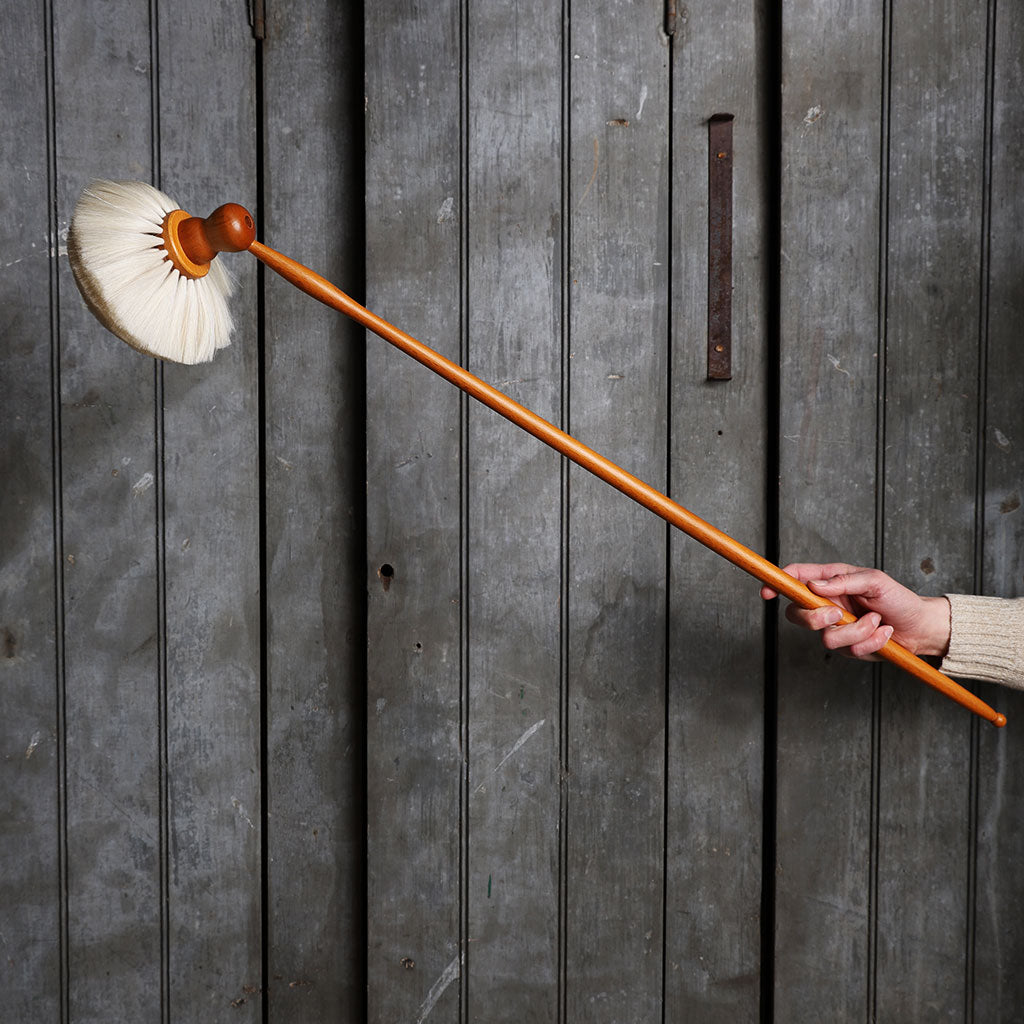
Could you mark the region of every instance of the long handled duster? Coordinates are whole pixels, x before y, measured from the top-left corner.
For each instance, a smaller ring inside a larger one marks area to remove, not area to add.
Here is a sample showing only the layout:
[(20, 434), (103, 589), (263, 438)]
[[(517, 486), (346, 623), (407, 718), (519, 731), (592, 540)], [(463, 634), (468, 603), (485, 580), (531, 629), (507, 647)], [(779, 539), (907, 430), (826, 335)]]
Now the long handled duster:
[[(342, 312), (456, 386), (801, 607), (812, 609), (832, 604), (780, 568), (456, 364), (375, 315), (313, 271), (257, 241), (252, 214), (237, 204), (224, 204), (206, 218), (192, 217), (163, 193), (143, 183), (102, 181), (85, 188), (74, 212), (67, 248), (76, 281), (91, 309), (109, 330), (137, 349), (159, 358), (186, 363), (206, 362), (229, 341), (232, 325), (227, 303), (231, 287), (229, 277), (215, 261), (217, 253), (247, 251), (310, 296)], [(878, 654), (1000, 728), (1007, 719), (958, 684), (890, 639)], [(844, 610), (842, 623), (856, 622), (855, 616)]]

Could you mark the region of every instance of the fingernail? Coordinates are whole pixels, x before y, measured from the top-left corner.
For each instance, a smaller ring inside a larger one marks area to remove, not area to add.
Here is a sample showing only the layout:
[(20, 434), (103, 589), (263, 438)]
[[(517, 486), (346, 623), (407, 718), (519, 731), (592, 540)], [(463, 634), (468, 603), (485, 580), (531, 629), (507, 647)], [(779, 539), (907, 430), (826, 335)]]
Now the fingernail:
[(832, 608), (827, 611), (824, 617), (827, 625), (833, 625), (839, 622), (842, 618), (842, 611), (838, 608)]
[(883, 630), (883, 634), (887, 643), (891, 638), (894, 632), (894, 627), (887, 626)]

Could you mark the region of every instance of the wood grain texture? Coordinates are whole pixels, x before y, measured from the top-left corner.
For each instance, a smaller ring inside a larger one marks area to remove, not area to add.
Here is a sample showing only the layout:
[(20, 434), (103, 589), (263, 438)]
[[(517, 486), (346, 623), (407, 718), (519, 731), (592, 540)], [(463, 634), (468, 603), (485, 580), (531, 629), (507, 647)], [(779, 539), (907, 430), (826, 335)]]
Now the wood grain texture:
[(56, 332), (51, 299), (58, 276), (58, 248), (48, 202), (48, 71), (45, 9), (37, 6), (12, 9), (0, 24), (0, 45), (7, 57), (0, 65), (0, 94), (18, 100), (9, 105), (0, 130), (0, 247), (0, 306), (5, 311), (0, 362), (0, 480), (0, 679), (0, 903), (4, 908), (4, 951), (0, 963), (0, 983), (5, 993), (6, 1012), (14, 1019), (59, 1019), (64, 996), (62, 862), (59, 838), (63, 827), (60, 793), (62, 732), (60, 714), (57, 579), (54, 572), (55, 518), (59, 505), (59, 477), (54, 466), (53, 367)]
[[(821, 10), (816, 35), (810, 10), (794, 9), (785, 22), (788, 150), (784, 148), (782, 482), (783, 547), (803, 499), (807, 531), (828, 528), (820, 549), (804, 547), (792, 557), (876, 562), (923, 593), (1007, 585), (983, 581), (976, 567), (991, 563), (992, 551), (975, 526), (991, 501), (983, 496), (978, 455), (989, 403), (1000, 392), (991, 375), (983, 380), (986, 343), (983, 324), (993, 315), (979, 284), (995, 261), (986, 261), (984, 238), (986, 80), (992, 55), (1004, 46), (983, 8), (882, 8), (852, 24), (841, 55), (821, 49), (833, 12)], [(776, 1014), (802, 1020), (812, 997), (802, 986), (810, 968), (827, 969), (829, 943), (841, 940), (849, 968), (827, 988), (849, 1002), (814, 1012), (832, 1015), (960, 1019), (973, 1005), (1000, 1006), (990, 987), (983, 996), (977, 978), (997, 971), (991, 924), (980, 925), (989, 937), (984, 950), (977, 944), (974, 927), (983, 920), (979, 894), (993, 898), (995, 858), (982, 839), (975, 847), (977, 804), (974, 787), (992, 774), (976, 752), (999, 746), (997, 740), (885, 670), (875, 698), (871, 735), (858, 733), (869, 712), (847, 689), (848, 713), (830, 692), (818, 712), (836, 724), (821, 743), (791, 730), (798, 721), (784, 672), (800, 639), (787, 636), (780, 679), (779, 843)], [(879, 279), (879, 372), (833, 348), (831, 366), (845, 377), (846, 395), (813, 382), (802, 402), (816, 399), (829, 412), (816, 420), (810, 403), (803, 412), (790, 391), (790, 373), (817, 350), (795, 347), (785, 360), (798, 319), (850, 308), (850, 296), (864, 296), (862, 320), (866, 324), (875, 301), (864, 282)], [(867, 224), (858, 246), (840, 249), (843, 279), (862, 286), (818, 307), (813, 292), (823, 280), (832, 280), (831, 262), (817, 259), (817, 271), (796, 267), (790, 234), (816, 204), (816, 189), (842, 171), (822, 210), (833, 222), (808, 231), (808, 238), (837, 240)], [(883, 474), (876, 498), (866, 464), (863, 484), (851, 487), (858, 461), (821, 457), (834, 481), (819, 472), (801, 478), (802, 447), (823, 442), (820, 432), (849, 425), (878, 423), (877, 448), (872, 454)], [(871, 156), (875, 126), (855, 108), (840, 110), (816, 99), (817, 81), (810, 72), (820, 51), (828, 66), (828, 80), (845, 83), (850, 99), (866, 98), (865, 111), (881, 110), (882, 151)], [(849, 203), (871, 201), (875, 164), (881, 167), (881, 230), (878, 243), (870, 235), (873, 216), (856, 216)], [(867, 127), (860, 146), (801, 156), (808, 139), (849, 136), (856, 125)], [(881, 69), (874, 96), (858, 87), (845, 62)], [(828, 920), (835, 907), (845, 910), (845, 929)], [(857, 177), (856, 154), (868, 154), (864, 177)], [(802, 760), (816, 749), (822, 753), (817, 770)], [(978, 862), (987, 863), (985, 889), (978, 889)], [(801, 872), (795, 884), (786, 877), (790, 864)], [(867, 528), (876, 505), (878, 533)], [(823, 803), (816, 807), (811, 793), (820, 786)], [(808, 438), (802, 425), (816, 425), (816, 437)], [(927, 24), (928, 47), (921, 47), (922, 24)], [(843, 806), (849, 815), (842, 825), (835, 818)], [(982, 696), (1007, 702), (990, 688)], [(795, 89), (806, 78), (815, 91)]]
[[(938, 4), (911, 17), (897, 5), (893, 7), (889, 139), (886, 370), (884, 513), (884, 568), (916, 590), (930, 594), (974, 589), (974, 515), (978, 495), (979, 325), (983, 174), (985, 89), (986, 13), (982, 6), (967, 12), (954, 5)], [(971, 722), (884, 673), (881, 712), (879, 833), (877, 1013), (882, 1017), (956, 1018), (969, 999), (968, 950), (972, 867)], [(921, 17), (927, 18), (929, 45), (921, 48)]]
[[(842, 560), (874, 565), (878, 556), (876, 528), (876, 420), (879, 397), (879, 251), (880, 172), (879, 113), (883, 108), (886, 33), (885, 6), (878, 2), (851, 9), (839, 4), (787, 3), (783, 9), (780, 300), (779, 544), (781, 562)], [(774, 874), (776, 908), (774, 1013), (777, 1020), (870, 1019), (873, 990), (873, 923), (874, 721), (871, 667), (825, 657), (816, 638), (796, 634), (782, 622), (778, 663), (777, 846)]]
[[(69, 271), (62, 267), (60, 322), (61, 451), (64, 643), (64, 673), (68, 947), (67, 984), (69, 1015), (79, 1019), (141, 1018), (166, 999), (165, 920), (160, 896), (167, 879), (166, 822), (162, 821), (160, 653), (162, 638), (158, 601), (158, 453), (154, 439), (156, 380), (154, 365), (105, 332), (77, 298)], [(54, 4), (56, 137), (61, 139), (56, 186), (58, 215), (64, 227), (81, 188), (95, 176), (150, 178), (153, 173), (151, 34), (147, 9), (123, 1), (96, 12), (74, 4)]]
[[(561, 471), (557, 455), (489, 410), (473, 402), (467, 410), (466, 531), (468, 622), (469, 853), (466, 915), (470, 940), (466, 966), (470, 1019), (481, 1015), (492, 1021), (555, 1021), (558, 1013), (560, 912), (561, 600)], [(455, 218), (467, 217), (468, 368), (555, 424), (561, 416), (564, 197), (562, 193), (562, 24), (560, 7), (541, 1), (512, 5), (488, 2), (469, 5), (466, 37), (469, 102), (465, 209), (452, 211)]]
[[(321, 1022), (364, 1019), (365, 921), (363, 847), (365, 672), (365, 599), (363, 502), (365, 479), (363, 332), (345, 318), (318, 305), (272, 274), (265, 274), (266, 413), (267, 643), (268, 930), (271, 1020)], [(360, 293), (364, 274), (362, 248), (349, 243), (362, 231), (362, 24), (354, 11), (326, 4), (269, 7), (263, 60), (264, 160), (266, 202), (261, 236)]]
[[(1024, 87), (1024, 21), (1015, 9), (1003, 7), (994, 23), (995, 47), (989, 58), (991, 69), (990, 135), (991, 185), (988, 227), (987, 295), (983, 468), (983, 519), (980, 584), (984, 593), (1009, 597), (1024, 596), (1024, 516), (1020, 503), (1024, 473), (1024, 405), (1021, 401), (1020, 325), (1024, 310), (1024, 281), (1017, 269), (1024, 264), (1024, 210), (1019, 199), (1019, 183), (1024, 172), (1024, 123), (1017, 98)], [(1020, 745), (981, 729), (979, 744), (977, 874), (974, 908), (973, 1019), (1010, 1022), (1024, 1003), (1024, 979), (1006, 965), (1019, 963), (1024, 953), (1024, 888), (1016, 870), (1024, 843), (1024, 834), (1019, 809), (1024, 801)], [(987, 686), (987, 696), (998, 697), (1008, 716), (1024, 712), (1024, 694)]]
[[(59, 256), (77, 192), (94, 176), (160, 179), (160, 138), (172, 153), (201, 143), (205, 125), (194, 124), (197, 107), (223, 111), (228, 127), (216, 126), (217, 145), (251, 135), (252, 118), (239, 121), (238, 86), (197, 103), (187, 84), (173, 86), (181, 106), (159, 101), (161, 51), (170, 67), (181, 66), (180, 43), (191, 60), (212, 61), (212, 40), (233, 34), (220, 23), (193, 18), (197, 41), (176, 21), (162, 31), (147, 5), (125, 2), (98, 9), (57, 3), (40, 7), (40, 46), (23, 50), (36, 62), (35, 105), (25, 95), (24, 116), (41, 118), (33, 134), (42, 146), (22, 145), (23, 179), (35, 198), (20, 197), (26, 227), (51, 190), (56, 232), (39, 254), (53, 253), (54, 279), (34, 267), (35, 295), (45, 287), (49, 309), (36, 306), (31, 288), (19, 295), (23, 315), (38, 333), (54, 313), (54, 362), (36, 342), (34, 374), (24, 366), (19, 390), (51, 388), (58, 405), (35, 398), (30, 412), (37, 446), (49, 435), (52, 446), (31, 461), (52, 480), (48, 511), (38, 506), (13, 563), (40, 555), (38, 529), (48, 523), (50, 566), (21, 581), (25, 598), (48, 580), (49, 612), (33, 611), (34, 629), (48, 630), (49, 687), (34, 687), (55, 703), (53, 722), (32, 741), (27, 766), (49, 764), (49, 799), (36, 795), (39, 809), (49, 808), (50, 834), (23, 832), (17, 862), (51, 872), (50, 926), (35, 923), (20, 985), (5, 985), (14, 1014), (25, 1019), (165, 1019), (171, 1010), (212, 1020), (259, 1011), (260, 966), (258, 838), (239, 826), (240, 807), (259, 816), (258, 733), (258, 623), (239, 609), (238, 592), (254, 594), (255, 532), (259, 505), (251, 459), (256, 447), (229, 367), (180, 391), (149, 361), (116, 342), (86, 311)], [(213, 457), (196, 429), (222, 397), (219, 450)], [(252, 56), (243, 19), (233, 45), (250, 103)], [(11, 650), (24, 649), (33, 670), (45, 663), (18, 621), (10, 619)], [(27, 482), (14, 492), (26, 510), (41, 494)], [(5, 333), (4, 360), (23, 358)], [(34, 913), (39, 894), (25, 897), (16, 901)], [(176, 425), (185, 427), (177, 442), (165, 443)], [(169, 560), (168, 533), (181, 543)], [(163, 84), (170, 87), (176, 76), (165, 66)], [(46, 74), (54, 75), (49, 111)], [(236, 554), (248, 537), (248, 560)], [(205, 196), (201, 185), (182, 200)]]
[[(691, 10), (673, 47), (672, 271), (671, 476), (673, 496), (757, 551), (767, 550), (765, 509), (767, 400), (770, 381), (767, 346), (767, 153), (768, 55), (761, 40), (763, 13), (729, 2)], [(667, 859), (666, 868), (666, 1018), (726, 1022), (759, 1019), (764, 670), (763, 609), (751, 580), (682, 535), (670, 534)], [(706, 382), (707, 286), (707, 119), (718, 111), (734, 114), (732, 332), (732, 381)]]
[[(464, 708), (462, 538), (462, 404), (457, 391), (372, 337), (367, 347), (367, 505), (368, 665), (367, 694), (368, 1007), (370, 1020), (414, 1019), (429, 1011), (432, 1020), (458, 1020), (462, 992), (465, 757)], [(457, 361), (463, 349), (461, 218), (461, 25), (459, 4), (403, 5), (368, 5), (366, 10), (367, 302), (375, 310)]]
[[(236, 326), (232, 345), (212, 363), (203, 367), (165, 366), (161, 372), (163, 423), (157, 439), (163, 464), (163, 566), (165, 595), (169, 876), (168, 883), (169, 1015), (258, 1020), (263, 979), (261, 886), (261, 670), (259, 412), (256, 268), (241, 256), (224, 257), (238, 285), (232, 308)], [(223, 203), (246, 200), (255, 194), (257, 149), (255, 142), (255, 53), (248, 21), (228, 6), (198, 5), (185, 20), (174, 9), (162, 10), (157, 26), (161, 182), (184, 208), (204, 216)], [(196, 152), (216, 152), (218, 157), (197, 167)], [(196, 76), (195, 67), (217, 68), (216, 75)]]
[[(568, 590), (568, 748), (566, 1018), (648, 1018), (661, 1008), (664, 926), (666, 530), (660, 522), (573, 469), (569, 476)], [(660, 33), (660, 9), (610, 2), (597, 18), (572, 18), (570, 41), (570, 161), (569, 431), (661, 491), (666, 483), (668, 192), (668, 49)]]

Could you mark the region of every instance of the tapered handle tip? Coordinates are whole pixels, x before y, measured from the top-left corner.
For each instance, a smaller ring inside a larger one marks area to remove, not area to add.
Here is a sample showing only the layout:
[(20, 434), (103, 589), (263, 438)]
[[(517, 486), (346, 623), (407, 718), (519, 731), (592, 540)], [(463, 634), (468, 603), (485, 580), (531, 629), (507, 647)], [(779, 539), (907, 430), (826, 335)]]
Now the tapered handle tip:
[(997, 713), (993, 719), (993, 723), (996, 727), (1001, 728), (1005, 726), (1007, 721), (1006, 716), (1001, 713)]

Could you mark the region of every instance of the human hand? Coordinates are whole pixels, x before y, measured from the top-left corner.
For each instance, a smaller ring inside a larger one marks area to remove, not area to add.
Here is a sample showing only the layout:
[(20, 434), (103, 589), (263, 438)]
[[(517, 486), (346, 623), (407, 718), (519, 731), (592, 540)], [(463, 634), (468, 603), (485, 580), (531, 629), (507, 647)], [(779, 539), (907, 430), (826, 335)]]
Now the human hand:
[[(922, 597), (898, 583), (882, 571), (840, 563), (819, 564), (795, 563), (784, 567), (784, 571), (805, 583), (812, 592), (828, 599), (839, 606), (805, 609), (791, 603), (786, 609), (786, 618), (804, 628), (822, 632), (822, 642), (826, 649), (861, 658), (870, 658), (891, 638), (912, 653), (919, 655), (943, 655), (947, 650), (950, 632), (950, 603), (943, 597)], [(842, 617), (840, 607), (859, 617), (856, 622), (836, 625)], [(764, 599), (777, 598), (778, 592), (765, 585), (760, 591)]]

